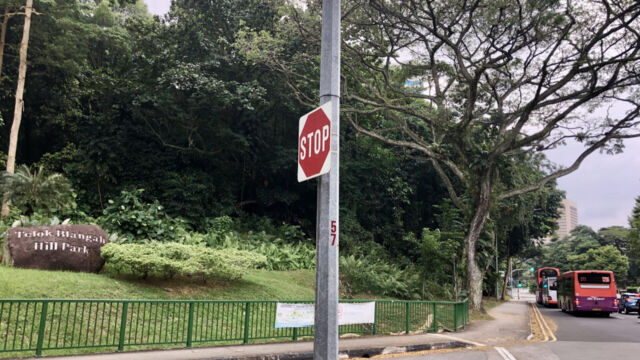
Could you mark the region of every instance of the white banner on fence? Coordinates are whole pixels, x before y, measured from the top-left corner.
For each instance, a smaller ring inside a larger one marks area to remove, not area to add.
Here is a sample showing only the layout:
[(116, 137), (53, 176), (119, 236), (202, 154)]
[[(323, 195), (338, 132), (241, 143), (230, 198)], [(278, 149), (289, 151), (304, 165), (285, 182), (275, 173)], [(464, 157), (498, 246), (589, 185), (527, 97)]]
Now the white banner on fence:
[[(277, 306), (275, 328), (296, 327), (306, 327), (314, 325), (314, 304), (296, 304), (278, 303)], [(339, 325), (374, 323), (375, 319), (375, 302), (370, 302), (366, 303), (341, 303), (338, 307), (338, 319)]]
[(366, 303), (347, 303), (339, 304), (338, 311), (339, 325), (374, 323), (375, 321), (375, 302), (370, 302)]
[(306, 327), (314, 325), (314, 304), (297, 304), (277, 303), (276, 317), (275, 324), (275, 328), (298, 327)]

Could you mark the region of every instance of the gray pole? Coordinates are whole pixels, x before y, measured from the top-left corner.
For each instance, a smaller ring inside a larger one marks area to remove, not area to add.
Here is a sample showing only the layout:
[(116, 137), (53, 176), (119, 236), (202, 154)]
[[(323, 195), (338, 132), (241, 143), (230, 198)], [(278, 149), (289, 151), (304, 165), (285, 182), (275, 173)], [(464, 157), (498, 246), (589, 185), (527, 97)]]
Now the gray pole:
[(320, 105), (330, 101), (332, 105), (331, 110), (331, 168), (329, 172), (319, 178), (317, 196), (316, 243), (317, 258), (316, 263), (316, 285), (314, 339), (314, 360), (338, 360), (338, 263), (339, 225), (339, 140), (340, 124), (339, 120), (340, 74), (340, 21), (341, 17), (340, 0), (323, 0), (320, 85)]
[(494, 232), (495, 246), (495, 270), (497, 275), (496, 284), (496, 300), (499, 300), (499, 288), (500, 278), (499, 274), (500, 274), (498, 266), (499, 266), (498, 261), (498, 247), (497, 232)]

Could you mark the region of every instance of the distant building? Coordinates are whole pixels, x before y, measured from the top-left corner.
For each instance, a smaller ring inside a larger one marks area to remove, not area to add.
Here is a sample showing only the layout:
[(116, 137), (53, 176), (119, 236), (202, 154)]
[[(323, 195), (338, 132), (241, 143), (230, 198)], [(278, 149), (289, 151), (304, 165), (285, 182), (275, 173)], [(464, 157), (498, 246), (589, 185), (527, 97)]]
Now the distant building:
[(572, 230), (578, 225), (578, 211), (576, 203), (572, 201), (567, 199), (562, 199), (562, 205), (559, 209), (560, 215), (558, 222), (559, 228), (557, 232), (558, 237), (561, 239), (569, 235)]
[[(560, 228), (556, 231), (557, 238), (561, 239), (569, 235), (572, 230), (578, 225), (578, 213), (577, 204), (572, 201), (567, 199), (563, 199), (562, 204), (559, 208), (560, 217), (557, 221)], [(547, 243), (551, 241), (551, 236), (542, 238), (542, 243)]]

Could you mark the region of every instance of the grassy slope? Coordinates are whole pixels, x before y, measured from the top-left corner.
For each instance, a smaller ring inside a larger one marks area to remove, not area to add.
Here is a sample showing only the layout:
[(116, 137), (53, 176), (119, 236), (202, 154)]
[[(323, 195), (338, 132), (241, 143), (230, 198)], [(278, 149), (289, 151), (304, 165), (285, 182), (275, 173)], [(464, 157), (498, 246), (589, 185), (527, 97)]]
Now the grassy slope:
[(240, 300), (269, 299), (312, 300), (314, 296), (313, 286), (315, 277), (313, 270), (295, 271), (274, 271), (252, 270), (247, 272), (243, 279), (232, 283), (223, 283), (208, 281), (205, 285), (201, 282), (184, 279), (143, 281), (132, 279), (115, 278), (97, 274), (19, 269), (0, 266), (0, 298), (55, 298), (78, 299), (236, 299)]

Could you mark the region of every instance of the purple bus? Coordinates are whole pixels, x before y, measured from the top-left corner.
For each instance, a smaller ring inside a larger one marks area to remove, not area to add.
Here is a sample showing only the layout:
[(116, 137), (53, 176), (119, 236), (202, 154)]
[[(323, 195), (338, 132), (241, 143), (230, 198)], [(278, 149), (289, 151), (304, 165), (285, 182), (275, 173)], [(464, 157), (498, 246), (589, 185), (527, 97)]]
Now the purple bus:
[(564, 273), (558, 277), (558, 298), (559, 306), (562, 311), (577, 312), (599, 312), (606, 316), (613, 312), (618, 312), (618, 301), (616, 295), (616, 286), (613, 272), (609, 271), (595, 270), (581, 270), (577, 271), (571, 271)]

